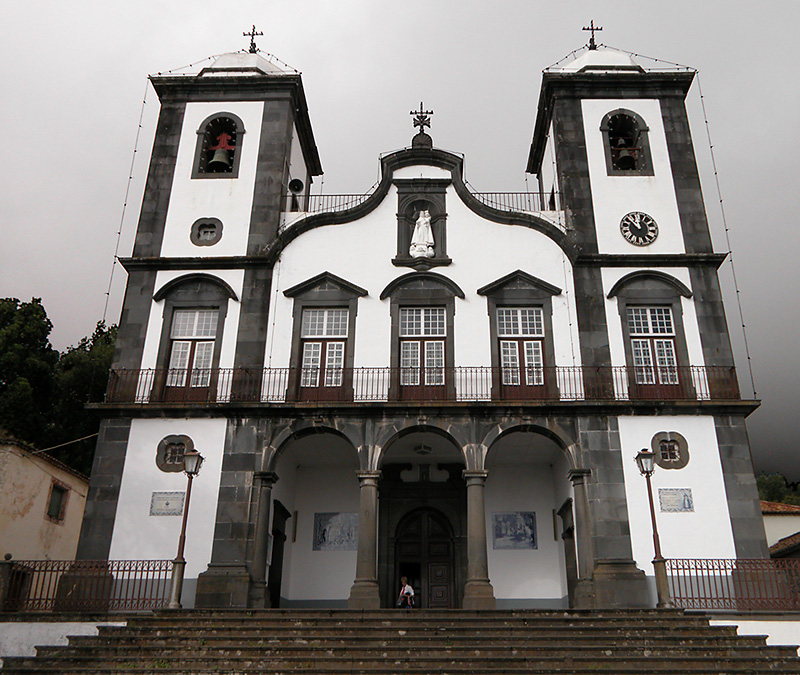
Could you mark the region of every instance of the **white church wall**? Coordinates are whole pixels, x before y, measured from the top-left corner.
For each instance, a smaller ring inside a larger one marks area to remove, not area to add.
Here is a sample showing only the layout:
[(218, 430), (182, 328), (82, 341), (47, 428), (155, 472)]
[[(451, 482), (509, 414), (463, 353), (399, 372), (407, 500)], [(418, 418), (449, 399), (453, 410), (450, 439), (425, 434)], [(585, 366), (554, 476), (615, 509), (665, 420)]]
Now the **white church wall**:
[[(233, 102), (187, 102), (184, 117), (161, 249), (161, 256), (226, 256), (246, 254), (264, 103), (255, 101)], [(238, 178), (213, 178), (191, 179), (199, 127), (208, 116), (222, 112), (232, 112), (242, 120), (245, 130), (240, 143), (241, 153)], [(223, 233), (219, 242), (211, 246), (197, 246), (190, 241), (191, 226), (198, 218), (216, 217), (223, 223)]]
[(291, 560), (292, 572), (291, 579), (283, 585), (286, 590), (281, 594), (291, 602), (307, 600), (318, 601), (332, 600), (341, 601), (348, 599), (355, 576), (357, 550), (333, 551), (313, 550), (313, 534), (315, 513), (359, 513), (359, 484), (355, 473), (351, 467), (321, 467), (298, 467), (296, 472), (295, 509), (297, 520), (297, 538), (292, 547)]
[(159, 516), (150, 515), (151, 499), (154, 492), (169, 492), (186, 493), (187, 479), (183, 472), (163, 473), (156, 465), (156, 450), (159, 442), (166, 436), (172, 434), (186, 434), (192, 439), (205, 460), (200, 472), (193, 482), (187, 527), (185, 555), (187, 563), (186, 578), (193, 578), (206, 569), (210, 560), (220, 479), (222, 457), (227, 423), (225, 419), (193, 418), (189, 419), (132, 419), (109, 558), (120, 560), (174, 559), (181, 527), (181, 515)]
[[(526, 464), (522, 465), (500, 465), (490, 469), (486, 484), (485, 504), (489, 576), (499, 603), (510, 600), (534, 600), (540, 603), (547, 600), (560, 600), (567, 595), (563, 550), (554, 531), (554, 478), (552, 469), (546, 464)], [(525, 512), (535, 512), (537, 549), (494, 549), (493, 532), (493, 514)]]
[[(685, 253), (684, 245), (659, 101), (655, 99), (584, 99), (582, 103), (586, 147), (599, 253)], [(648, 135), (654, 175), (608, 176), (601, 124), (606, 113), (623, 107), (640, 115), (649, 129)], [(635, 246), (626, 241), (620, 233), (619, 223), (623, 216), (632, 211), (642, 211), (653, 217), (658, 225), (659, 235), (653, 243), (644, 247)]]
[[(306, 182), (310, 180), (308, 174), (304, 156), (299, 138), (297, 127), (293, 123), (289, 160), (289, 176), (288, 181), (290, 182), (294, 179), (298, 179), (302, 181), (304, 185), (303, 191), (296, 198), (301, 199), (304, 194), (307, 187)], [(287, 191), (287, 201), (286, 210), (291, 211), (291, 203), (292, 193)]]
[[(626, 366), (626, 361), (623, 336), (622, 321), (618, 307), (618, 301), (616, 297), (608, 298), (608, 294), (618, 280), (635, 271), (641, 271), (641, 268), (627, 268), (621, 267), (602, 269), (601, 274), (605, 302), (611, 360), (611, 366)], [(681, 365), (704, 366), (704, 359), (699, 327), (693, 298), (681, 297), (682, 319), (687, 351), (690, 363)], [(651, 268), (651, 271), (658, 271), (673, 277), (682, 282), (691, 290), (691, 280), (688, 270), (684, 268)]]
[[(293, 301), (283, 295), (283, 291), (324, 271), (330, 272), (366, 289), (370, 295), (359, 299), (354, 346), (354, 367), (386, 367), (390, 364), (391, 343), (390, 300), (380, 300), (381, 291), (393, 280), (413, 270), (395, 267), (390, 261), (396, 256), (397, 198), (395, 189), (391, 188), (386, 198), (374, 211), (358, 221), (313, 229), (299, 236), (284, 251), (274, 273), (275, 289), (270, 310), (266, 363), (273, 367), (288, 367), (291, 347)], [(456, 299), (454, 324), (455, 366), (490, 366), (490, 333), (486, 299), (476, 293), (477, 289), (519, 269), (565, 290), (553, 299), (553, 329), (556, 336), (556, 365), (579, 364), (577, 324), (574, 320), (571, 340), (568, 302), (573, 297), (571, 272), (565, 263), (560, 249), (546, 236), (530, 228), (497, 224), (483, 219), (465, 207), (452, 188), (447, 189), (447, 253), (453, 261), (450, 266), (433, 268), (433, 272), (452, 279), (465, 293), (466, 299)], [(432, 167), (406, 167), (404, 175), (415, 176), (421, 171), (427, 176)]]
[[(160, 345), (164, 315), (165, 300), (152, 302), (147, 328), (141, 363), (141, 369), (153, 368), (157, 366), (157, 359)], [(238, 331), (239, 315), (241, 305), (239, 301), (229, 300), (222, 337), (219, 368), (229, 368), (233, 367), (236, 339)], [(241, 297), (244, 275), (244, 270), (204, 270), (204, 273), (217, 277), (229, 285), (239, 297)], [(156, 292), (166, 284), (175, 279), (190, 274), (185, 271), (163, 270), (157, 273), (154, 291)]]
[[(642, 448), (650, 448), (652, 436), (661, 431), (678, 432), (687, 440), (690, 458), (687, 466), (678, 470), (667, 470), (657, 466), (651, 480), (663, 555), (667, 558), (736, 558), (713, 416), (620, 416), (618, 420), (622, 452), (622, 460), (634, 558), (640, 568), (652, 575), (653, 544), (646, 484), (633, 459)], [(664, 488), (681, 488), (691, 490), (692, 512), (662, 512), (659, 506), (659, 490)]]

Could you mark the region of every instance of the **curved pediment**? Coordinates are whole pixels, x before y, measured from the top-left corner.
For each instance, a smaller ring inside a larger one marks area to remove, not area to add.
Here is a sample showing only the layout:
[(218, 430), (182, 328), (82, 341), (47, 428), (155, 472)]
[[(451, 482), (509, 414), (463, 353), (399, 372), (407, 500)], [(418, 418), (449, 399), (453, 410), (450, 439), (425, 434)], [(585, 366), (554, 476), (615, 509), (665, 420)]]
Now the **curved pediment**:
[(444, 290), (450, 294), (463, 299), (465, 295), (462, 289), (452, 280), (442, 275), (429, 272), (411, 272), (395, 279), (388, 284), (381, 293), (380, 298), (382, 300), (386, 299), (400, 290), (427, 290), (434, 286)]

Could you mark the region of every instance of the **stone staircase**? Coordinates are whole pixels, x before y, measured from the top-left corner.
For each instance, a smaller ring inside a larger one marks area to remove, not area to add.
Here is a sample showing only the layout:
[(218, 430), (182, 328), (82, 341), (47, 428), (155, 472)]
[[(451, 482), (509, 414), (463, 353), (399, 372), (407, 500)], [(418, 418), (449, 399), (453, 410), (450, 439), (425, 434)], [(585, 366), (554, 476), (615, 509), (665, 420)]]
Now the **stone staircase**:
[(123, 627), (101, 627), (98, 637), (71, 637), (67, 647), (39, 647), (35, 658), (7, 658), (1, 675), (29, 673), (156, 673), (190, 675), (205, 673), (246, 674), (339, 673), (382, 675), (401, 673), (426, 674), (581, 674), (596, 673), (685, 675), (699, 673), (800, 673), (800, 660), (794, 647), (767, 647), (762, 636), (737, 636), (735, 627), (710, 627), (707, 618), (674, 611), (459, 611), (247, 610), (164, 612), (133, 618)]

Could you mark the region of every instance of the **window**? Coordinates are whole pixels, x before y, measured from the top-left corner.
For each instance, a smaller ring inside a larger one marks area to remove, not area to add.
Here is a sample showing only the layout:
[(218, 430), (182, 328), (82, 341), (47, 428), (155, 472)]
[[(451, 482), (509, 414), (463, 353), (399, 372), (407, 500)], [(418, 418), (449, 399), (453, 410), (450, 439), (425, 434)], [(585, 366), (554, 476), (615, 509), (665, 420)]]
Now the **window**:
[(648, 136), (648, 128), (641, 117), (634, 112), (620, 109), (608, 113), (604, 118), (600, 127), (603, 135), (606, 158), (607, 170), (609, 175), (653, 175)]
[(627, 311), (628, 332), (630, 336), (634, 370), (636, 384), (663, 384), (675, 385), (679, 384), (675, 344), (675, 330), (670, 307), (646, 307), (628, 306)]
[(171, 342), (167, 379), (167, 387), (208, 387), (210, 382), (213, 354), (218, 322), (218, 311), (214, 309), (181, 309), (174, 312), (170, 336)]
[(507, 386), (520, 386), (523, 382), (527, 386), (540, 386), (544, 384), (544, 364), (543, 359), (544, 325), (542, 308), (497, 308), (497, 330), (501, 363), (502, 385)]
[(244, 132), (244, 128), (240, 119), (231, 113), (214, 114), (203, 122), (197, 132), (198, 138), (193, 169), (192, 178), (237, 178), (240, 158), (240, 148)]
[(436, 307), (420, 308), (400, 308), (400, 386), (418, 386), (422, 383), (427, 386), (440, 386), (445, 384), (445, 354), (446, 316), (444, 307)]
[(524, 400), (551, 398), (560, 398), (559, 384), (555, 376), (555, 368), (547, 367), (555, 363), (552, 323), (552, 297), (561, 294), (560, 289), (521, 270), (517, 270), (479, 289), (478, 293), (487, 297), (491, 343), (491, 395), (493, 399)]
[(340, 387), (343, 382), (346, 342), (348, 336), (349, 314), (348, 309), (336, 308), (334, 309), (303, 309), (301, 330), (302, 352), (300, 387)]
[(190, 239), (193, 244), (197, 246), (210, 246), (215, 244), (221, 239), (222, 233), (222, 222), (216, 218), (202, 218), (193, 223), (190, 233)]
[(46, 513), (46, 517), (53, 522), (59, 523), (64, 520), (69, 489), (68, 487), (53, 481), (51, 487)]

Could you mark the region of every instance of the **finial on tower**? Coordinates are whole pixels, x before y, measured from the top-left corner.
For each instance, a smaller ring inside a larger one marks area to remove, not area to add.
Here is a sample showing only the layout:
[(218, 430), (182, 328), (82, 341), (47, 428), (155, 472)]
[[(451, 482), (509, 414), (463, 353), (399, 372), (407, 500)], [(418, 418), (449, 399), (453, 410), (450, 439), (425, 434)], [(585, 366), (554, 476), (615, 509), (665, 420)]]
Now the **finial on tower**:
[(583, 27), (582, 30), (585, 31), (591, 31), (590, 39), (588, 45), (589, 50), (596, 50), (597, 48), (594, 35), (595, 33), (603, 30), (603, 27), (595, 27), (591, 19), (589, 27)]
[(413, 124), (414, 128), (419, 127), (419, 131), (412, 140), (412, 147), (432, 147), (432, 139), (429, 135), (425, 133), (425, 127), (431, 127), (430, 116), (435, 112), (431, 110), (425, 110), (422, 102), (420, 102), (419, 111), (410, 111), (409, 114), (414, 116)]
[(243, 32), (243, 36), (250, 37), (249, 53), (258, 53), (258, 49), (255, 42), (254, 38), (257, 36), (262, 36), (264, 32), (257, 32), (254, 24), (250, 32)]

